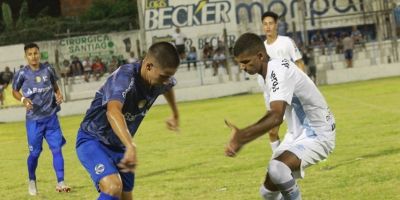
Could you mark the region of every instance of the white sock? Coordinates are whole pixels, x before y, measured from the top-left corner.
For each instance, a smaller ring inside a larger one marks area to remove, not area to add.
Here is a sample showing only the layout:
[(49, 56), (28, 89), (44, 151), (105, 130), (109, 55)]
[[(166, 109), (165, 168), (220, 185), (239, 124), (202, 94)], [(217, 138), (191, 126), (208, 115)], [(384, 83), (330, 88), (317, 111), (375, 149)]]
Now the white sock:
[(284, 163), (280, 161), (274, 159), (270, 161), (268, 171), (269, 177), (270, 179), (276, 186), (281, 192), (284, 198), (284, 199), (297, 200), (301, 200), (301, 194), (298, 186), (296, 183), (296, 181), (291, 174), (291, 171), (289, 167)]
[(261, 197), (265, 200), (281, 200), (283, 198), (281, 192), (279, 191), (271, 191), (264, 187), (266, 186), (262, 185), (261, 185), (260, 189), (260, 193)]
[(270, 143), (272, 150), (273, 151), (274, 151), (278, 148), (280, 144), (280, 140), (276, 140), (276, 141)]

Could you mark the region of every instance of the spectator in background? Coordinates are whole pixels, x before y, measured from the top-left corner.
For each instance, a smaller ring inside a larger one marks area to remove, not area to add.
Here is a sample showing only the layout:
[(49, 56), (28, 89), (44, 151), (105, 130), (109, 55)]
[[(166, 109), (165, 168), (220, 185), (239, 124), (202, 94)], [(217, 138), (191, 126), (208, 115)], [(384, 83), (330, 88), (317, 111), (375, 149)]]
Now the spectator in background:
[(203, 48), (203, 61), (206, 69), (207, 68), (209, 67), (207, 62), (211, 60), (213, 57), (213, 49), (211, 45), (207, 42), (205, 42), (205, 44)]
[(92, 65), (92, 72), (97, 82), (104, 73), (105, 71), (105, 66), (102, 62), (100, 57), (96, 56), (94, 61)]
[(83, 74), (82, 71), (83, 73), (83, 66), (81, 62), (77, 56), (72, 56), (73, 58), (71, 59), (73, 59), (71, 63), (70, 69), (71, 71), (71, 75), (74, 76), (79, 76)]
[(357, 26), (353, 26), (352, 29), (351, 36), (355, 44), (359, 44), (362, 43), (363, 38), (362, 34), (357, 28)]
[(185, 35), (181, 32), (179, 27), (176, 27), (175, 33), (171, 35), (174, 40), (175, 46), (179, 54), (181, 60), (182, 60), (186, 57), (185, 52), (185, 44), (184, 44), (186, 40), (187, 39)]
[(224, 54), (224, 50), (222, 49), (217, 49), (217, 50), (213, 57), (213, 67), (214, 71), (213, 76), (216, 76), (218, 72), (218, 68), (221, 66), (222, 68), (226, 68), (225, 67), (226, 58)]
[(192, 63), (194, 64), (194, 68), (197, 69), (197, 52), (195, 47), (193, 45), (192, 47), (191, 45), (190, 50), (187, 57), (187, 63), (188, 71), (190, 71), (190, 64)]
[[(119, 64), (118, 60), (116, 56), (112, 56), (112, 59), (108, 67), (108, 69), (109, 73), (113, 73), (119, 66)], [(134, 61), (137, 62), (137, 61), (138, 60)]]
[(347, 68), (352, 68), (352, 60), (353, 56), (354, 42), (352, 37), (350, 37), (348, 33), (344, 33), (344, 37), (342, 42), (343, 44), (344, 54), (347, 65)]
[(62, 61), (62, 66), (60, 74), (61, 74), (61, 77), (65, 79), (66, 84), (68, 84), (68, 76), (69, 78), (71, 74), (70, 63), (68, 59), (64, 59), (63, 63)]
[(343, 53), (343, 43), (344, 33), (340, 32), (338, 32), (337, 36), (337, 40), (336, 53), (339, 54)]
[(7, 83), (7, 85), (11, 83), (13, 76), (13, 74), (8, 66), (6, 66), (5, 69), (5, 71), (0, 73), (0, 80), (2, 80), (6, 85)]
[(354, 44), (358, 46), (358, 44), (361, 48), (365, 48), (365, 45), (363, 36), (361, 32), (357, 28), (357, 26), (353, 26), (352, 28), (351, 37), (353, 40)]
[(319, 30), (311, 37), (311, 43), (314, 47), (322, 49), (321, 50), (322, 55), (325, 55), (325, 39), (322, 34), (321, 34)]
[(0, 105), (3, 105), (4, 103), (4, 94), (3, 96), (4, 91), (11, 82), (13, 78), (13, 74), (8, 66), (7, 67), (6, 65), (5, 70), (6, 71), (0, 72)]
[(138, 58), (136, 57), (134, 52), (132, 50), (130, 53), (130, 57), (127, 59), (127, 63), (134, 63), (138, 61)]
[(90, 76), (92, 72), (92, 64), (89, 57), (85, 57), (83, 61), (82, 62), (84, 74), (84, 80), (87, 82), (89, 82)]
[(218, 39), (216, 51), (223, 51), (224, 52), (226, 47), (224, 41), (220, 39)]
[(316, 65), (313, 50), (311, 47), (307, 47), (309, 48), (304, 48), (304, 52), (303, 56), (305, 64), (306, 65), (308, 69), (308, 73), (307, 73), (311, 80), (316, 84)]
[(287, 23), (285, 20), (285, 18), (283, 15), (278, 22), (278, 27), (277, 29), (278, 35), (285, 36), (287, 35), (288, 24)]

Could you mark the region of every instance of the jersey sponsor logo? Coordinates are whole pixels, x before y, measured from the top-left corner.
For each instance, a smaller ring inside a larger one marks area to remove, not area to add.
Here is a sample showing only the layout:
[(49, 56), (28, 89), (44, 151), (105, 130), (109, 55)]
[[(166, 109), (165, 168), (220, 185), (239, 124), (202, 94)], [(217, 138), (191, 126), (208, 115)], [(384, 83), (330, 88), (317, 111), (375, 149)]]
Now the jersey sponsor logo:
[(283, 59), (281, 64), (283, 64), (281, 65), (287, 68), (289, 68), (289, 61), (287, 59)]
[(270, 77), (272, 84), (272, 88), (273, 92), (276, 92), (279, 88), (278, 83), (279, 85), (278, 80), (274, 71), (271, 72), (271, 77)]
[(147, 111), (147, 110), (140, 113), (135, 115), (131, 113), (127, 112), (124, 114), (124, 116), (125, 120), (131, 122), (135, 120), (137, 118), (135, 117), (141, 116), (145, 116), (145, 115)]
[(96, 165), (95, 168), (95, 172), (96, 174), (100, 174), (104, 172), (105, 168), (106, 167), (102, 164), (100, 163)]
[(52, 86), (47, 86), (49, 87), (41, 88), (37, 88), (35, 87), (31, 89), (32, 88), (28, 88), (26, 93), (29, 95), (36, 93), (44, 93), (50, 91), (52, 88)]
[(134, 84), (134, 78), (131, 78), (131, 79), (130, 83), (128, 87), (122, 94), (123, 98), (126, 98), (126, 94), (130, 91)]

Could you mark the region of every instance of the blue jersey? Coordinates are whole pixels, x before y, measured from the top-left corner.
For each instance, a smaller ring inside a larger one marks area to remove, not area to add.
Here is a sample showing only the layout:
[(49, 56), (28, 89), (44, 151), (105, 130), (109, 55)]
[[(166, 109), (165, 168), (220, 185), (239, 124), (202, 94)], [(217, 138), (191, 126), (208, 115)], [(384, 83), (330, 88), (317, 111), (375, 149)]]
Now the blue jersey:
[(55, 84), (58, 79), (54, 70), (50, 65), (45, 65), (40, 63), (38, 70), (34, 71), (27, 65), (20, 69), (15, 75), (13, 81), (13, 90), (21, 91), (24, 97), (28, 98), (32, 101), (33, 105), (33, 109), (26, 112), (26, 118), (30, 120), (38, 120), (50, 116), (54, 114), (60, 110), (60, 106), (56, 102), (55, 93), (53, 85)]
[(141, 63), (134, 63), (123, 65), (110, 75), (102, 87), (97, 91), (89, 109), (87, 111), (83, 121), (81, 124), (81, 130), (86, 133), (95, 138), (107, 146), (114, 147), (118, 149), (124, 149), (124, 146), (118, 137), (113, 131), (106, 115), (107, 109), (107, 103), (112, 100), (120, 101), (123, 105), (122, 112), (131, 135), (133, 137), (145, 115), (159, 95), (164, 93), (172, 88), (176, 83), (175, 79), (171, 77), (169, 84), (150, 88), (145, 85), (144, 81), (140, 75)]

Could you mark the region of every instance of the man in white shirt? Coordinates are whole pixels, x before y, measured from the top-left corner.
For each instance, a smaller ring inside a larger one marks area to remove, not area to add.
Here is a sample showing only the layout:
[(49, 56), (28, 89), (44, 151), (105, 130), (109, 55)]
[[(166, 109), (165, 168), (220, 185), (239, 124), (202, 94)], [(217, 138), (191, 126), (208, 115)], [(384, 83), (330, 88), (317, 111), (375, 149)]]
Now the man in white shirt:
[(172, 36), (174, 40), (175, 45), (178, 52), (181, 60), (183, 60), (184, 59), (186, 55), (185, 54), (185, 47), (184, 43), (186, 40), (186, 36), (181, 32), (179, 27), (177, 27), (175, 31), (176, 32), (172, 34)]
[(301, 199), (301, 194), (295, 179), (304, 177), (304, 169), (326, 158), (333, 150), (335, 146), (335, 120), (333, 115), (330, 111), (324, 98), (313, 82), (292, 62), (284, 58), (276, 59), (270, 59), (266, 51), (262, 40), (257, 35), (250, 33), (246, 33), (239, 37), (234, 46), (234, 53), (235, 59), (241, 68), (250, 74), (260, 74), (268, 82), (266, 91), (268, 99), (266, 99), (270, 106), (268, 112), (255, 123), (245, 128), (240, 129), (228, 121), (224, 121), (232, 130), (232, 136), (225, 150), (225, 155), (233, 157), (246, 144), (263, 135), (273, 128), (280, 125), (283, 121), (283, 116), (285, 115), (288, 126), (287, 132), (283, 141), (274, 152), (268, 166), (268, 170), (264, 183), (260, 188), (260, 194), (265, 199), (277, 200), (278, 199)]
[[(275, 12), (268, 11), (263, 14), (261, 19), (263, 24), (263, 29), (267, 38), (264, 42), (265, 47), (270, 58), (286, 58), (286, 59), (296, 63), (297, 66), (304, 72), (304, 63), (302, 59), (302, 56), (294, 41), (290, 37), (278, 35), (278, 16)], [(279, 126), (270, 131), (269, 136), (272, 150), (274, 150), (278, 147), (280, 143), (279, 132)], [(258, 75), (258, 82), (262, 90), (266, 90), (264, 78)], [(267, 109), (269, 109), (268, 103), (265, 101)]]

